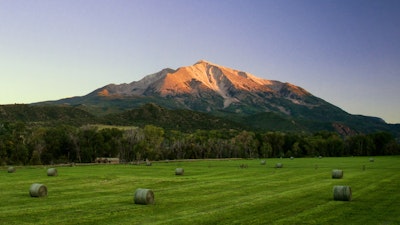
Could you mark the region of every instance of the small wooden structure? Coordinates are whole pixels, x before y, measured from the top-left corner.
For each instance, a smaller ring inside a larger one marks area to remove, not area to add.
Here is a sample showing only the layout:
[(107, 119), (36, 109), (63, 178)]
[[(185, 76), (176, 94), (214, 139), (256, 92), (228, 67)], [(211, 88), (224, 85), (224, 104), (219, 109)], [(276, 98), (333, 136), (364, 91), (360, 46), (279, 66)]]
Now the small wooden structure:
[(101, 157), (97, 157), (95, 160), (96, 163), (112, 164), (118, 164), (120, 163), (120, 159), (119, 158), (115, 158)]

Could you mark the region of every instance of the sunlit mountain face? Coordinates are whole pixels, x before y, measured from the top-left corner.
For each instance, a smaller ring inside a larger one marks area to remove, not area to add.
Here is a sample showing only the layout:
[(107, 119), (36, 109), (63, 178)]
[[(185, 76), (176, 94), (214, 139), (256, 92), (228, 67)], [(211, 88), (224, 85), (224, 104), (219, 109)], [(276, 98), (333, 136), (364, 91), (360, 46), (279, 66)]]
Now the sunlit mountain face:
[(133, 82), (129, 84), (108, 85), (95, 91), (98, 96), (130, 97), (149, 96), (156, 96), (169, 99), (174, 98), (177, 102), (190, 108), (194, 107), (209, 111), (215, 109), (226, 109), (248, 104), (263, 108), (261, 111), (275, 111), (268, 108), (275, 108), (286, 114), (290, 114), (290, 110), (285, 107), (280, 106), (269, 100), (272, 98), (282, 98), (296, 104), (303, 105), (309, 107), (316, 106), (308, 98), (313, 96), (309, 92), (299, 87), (292, 84), (263, 79), (246, 72), (240, 71), (222, 66), (202, 60), (193, 65), (178, 68), (177, 70), (165, 69), (155, 74), (149, 75), (138, 81)]

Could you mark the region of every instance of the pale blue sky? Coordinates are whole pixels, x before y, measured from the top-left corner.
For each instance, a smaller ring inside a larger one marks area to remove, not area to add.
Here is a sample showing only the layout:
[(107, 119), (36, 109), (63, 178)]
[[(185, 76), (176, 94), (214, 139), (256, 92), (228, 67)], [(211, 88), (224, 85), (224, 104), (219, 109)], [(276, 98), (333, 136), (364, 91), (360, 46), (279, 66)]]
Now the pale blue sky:
[(34, 0), (0, 0), (0, 79), (1, 85), (0, 104), (29, 103), (85, 95), (97, 88), (112, 83), (130, 83), (167, 67), (174, 68), (191, 65), (201, 59), (225, 66), (249, 72), (259, 77), (293, 83), (304, 88), (313, 94), (353, 114), (360, 114), (380, 117), (391, 123), (400, 123), (400, 1), (396, 0)]

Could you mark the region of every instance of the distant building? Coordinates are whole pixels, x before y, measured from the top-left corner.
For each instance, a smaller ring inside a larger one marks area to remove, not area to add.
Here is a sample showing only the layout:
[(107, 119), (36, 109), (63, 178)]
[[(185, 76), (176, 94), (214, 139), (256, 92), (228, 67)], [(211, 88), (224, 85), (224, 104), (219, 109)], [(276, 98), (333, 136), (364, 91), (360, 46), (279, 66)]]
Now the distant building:
[(113, 158), (103, 157), (99, 157), (95, 159), (95, 162), (98, 163), (113, 164), (118, 164), (120, 163), (120, 159), (118, 158)]

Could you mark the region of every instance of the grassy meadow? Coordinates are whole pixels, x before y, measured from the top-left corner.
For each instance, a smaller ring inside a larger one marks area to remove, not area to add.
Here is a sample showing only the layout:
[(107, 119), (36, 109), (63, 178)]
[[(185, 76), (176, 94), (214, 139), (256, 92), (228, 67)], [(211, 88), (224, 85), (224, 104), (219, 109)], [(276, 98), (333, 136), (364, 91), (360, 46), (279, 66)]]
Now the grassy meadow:
[[(271, 224), (380, 224), (384, 225), (400, 224), (400, 156), (391, 157), (374, 157), (375, 162), (369, 162), (369, 157), (318, 158), (266, 159), (266, 165), (261, 165), (259, 159), (247, 160), (214, 160), (154, 162), (152, 166), (138, 165), (78, 165), (74, 167), (57, 167), (58, 176), (47, 176), (47, 166), (16, 167), (16, 173), (7, 173), (7, 167), (2, 167), (0, 173), (0, 224), (108, 224)], [(155, 201), (153, 205), (135, 205), (133, 199), (136, 188), (148, 188), (154, 191)], [(349, 202), (333, 200), (333, 185), (351, 185), (353, 200)], [(40, 198), (29, 197), (29, 188), (32, 183), (40, 183), (47, 186), (49, 196)], [(343, 179), (331, 179), (332, 169), (340, 169), (344, 171)], [(179, 167), (184, 168), (184, 175), (176, 176), (174, 170)], [(274, 168), (277, 162), (283, 163), (283, 168)], [(248, 168), (239, 168), (243, 163)]]

